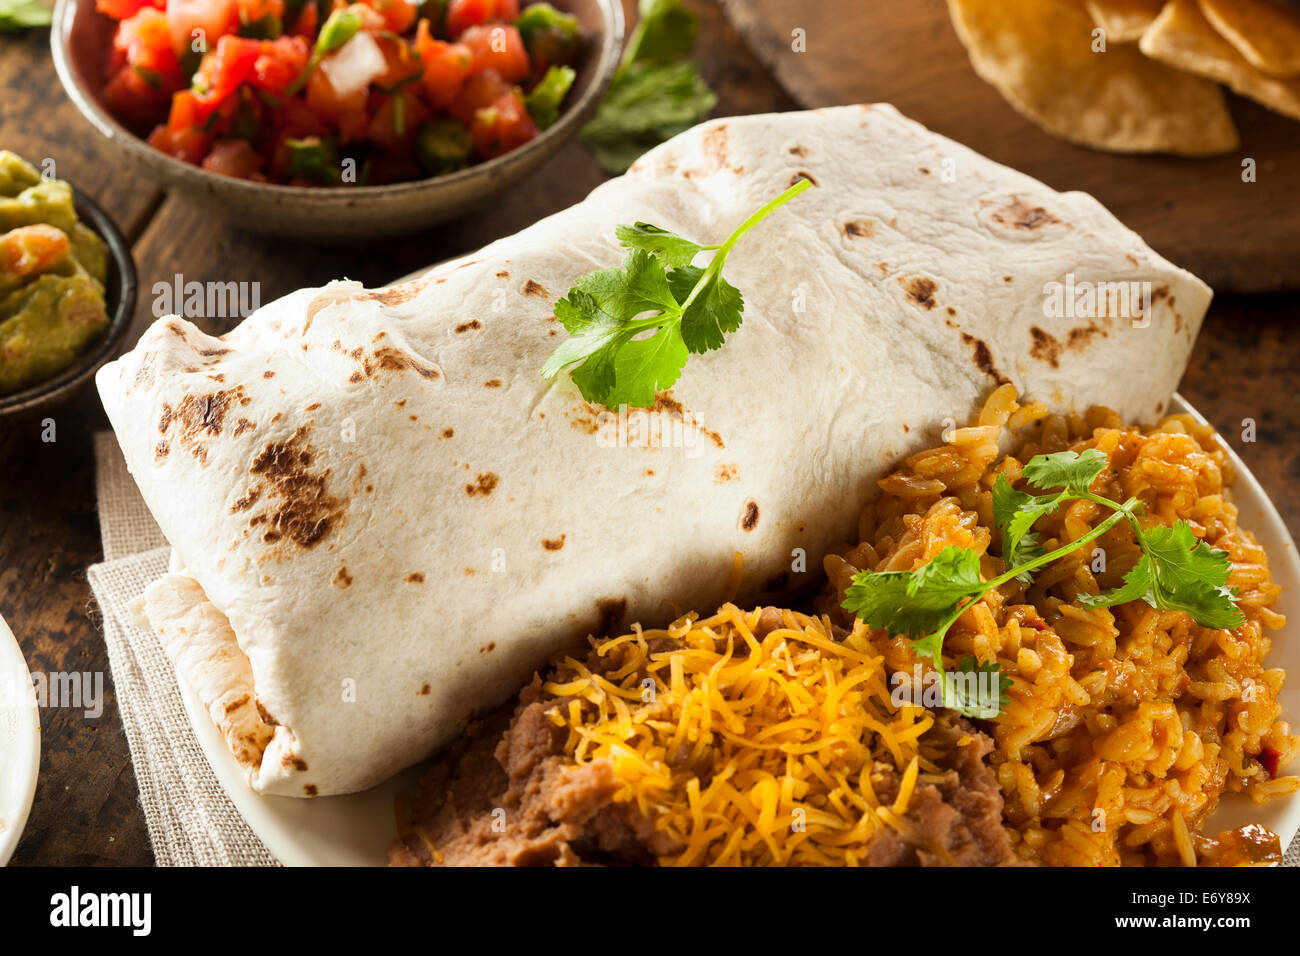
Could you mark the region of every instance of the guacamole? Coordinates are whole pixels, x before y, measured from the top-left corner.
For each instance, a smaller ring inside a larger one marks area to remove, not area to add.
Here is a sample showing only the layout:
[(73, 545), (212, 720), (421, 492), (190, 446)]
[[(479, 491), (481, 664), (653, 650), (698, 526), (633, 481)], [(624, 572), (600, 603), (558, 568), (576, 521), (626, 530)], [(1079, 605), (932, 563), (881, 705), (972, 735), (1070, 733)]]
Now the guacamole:
[(9, 151), (0, 150), (0, 395), (6, 395), (45, 381), (67, 368), (103, 332), (108, 322), (104, 291), (108, 266), (108, 251), (101, 238), (77, 219), (71, 187), (64, 181), (43, 179), (33, 166)]

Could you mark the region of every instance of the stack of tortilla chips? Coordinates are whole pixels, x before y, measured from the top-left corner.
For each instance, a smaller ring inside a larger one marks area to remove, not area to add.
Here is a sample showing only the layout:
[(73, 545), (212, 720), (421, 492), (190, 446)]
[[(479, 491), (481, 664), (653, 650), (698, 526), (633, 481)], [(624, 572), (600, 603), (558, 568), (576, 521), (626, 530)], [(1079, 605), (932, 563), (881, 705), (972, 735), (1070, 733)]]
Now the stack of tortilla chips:
[(949, 0), (950, 15), (979, 75), (995, 87), (1020, 112), (1049, 131), (1079, 144), (1120, 152), (1166, 152), (1192, 156), (1225, 153), (1239, 144), (1220, 84), (1290, 118), (1300, 119), (1300, 5), (1292, 0)]

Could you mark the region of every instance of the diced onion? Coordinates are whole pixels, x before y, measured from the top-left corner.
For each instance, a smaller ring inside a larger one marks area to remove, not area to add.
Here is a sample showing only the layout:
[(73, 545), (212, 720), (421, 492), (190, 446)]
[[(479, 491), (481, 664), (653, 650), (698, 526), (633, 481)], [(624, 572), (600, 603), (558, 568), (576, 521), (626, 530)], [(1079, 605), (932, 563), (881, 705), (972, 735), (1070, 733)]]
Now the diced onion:
[(341, 98), (345, 98), (367, 88), (370, 83), (386, 71), (386, 61), (381, 50), (371, 34), (360, 31), (336, 51), (321, 60), (319, 68), (324, 72), (335, 92)]

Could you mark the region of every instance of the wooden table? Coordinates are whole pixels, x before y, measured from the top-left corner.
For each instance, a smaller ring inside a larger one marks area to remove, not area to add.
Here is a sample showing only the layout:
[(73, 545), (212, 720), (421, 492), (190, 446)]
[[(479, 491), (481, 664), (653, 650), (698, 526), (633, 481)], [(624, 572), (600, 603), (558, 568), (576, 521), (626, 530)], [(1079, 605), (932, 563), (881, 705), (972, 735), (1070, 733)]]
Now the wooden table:
[[(92, 434), (108, 426), (92, 389), (56, 415), (56, 441), (44, 443), (36, 429), (0, 435), (0, 612), (16, 634), (33, 671), (103, 672), (106, 688), (104, 715), (91, 721), (74, 709), (44, 709), (41, 775), (30, 820), (13, 861), (20, 864), (150, 864), (152, 857), (128, 750), (112, 694), (107, 662), (85, 569), (102, 558), (94, 494)], [(437, 260), (468, 251), (579, 200), (604, 177), (582, 147), (573, 143), (532, 180), (480, 214), (412, 237), (357, 250), (319, 249), (251, 236), (202, 212), (114, 161), (66, 99), (50, 64), (47, 32), (0, 38), (0, 145), (35, 160), (53, 156), (59, 173), (96, 198), (116, 219), (132, 242), (142, 284), (136, 322), (141, 329), (153, 318), (153, 284), (182, 273), (186, 280), (259, 282), (263, 303), (293, 289), (344, 275), (377, 285)], [(1300, 537), (1300, 395), (1292, 384), (1292, 371), (1300, 365), (1300, 336), (1291, 332), (1300, 319), (1300, 298), (1232, 299), (1215, 303), (1181, 391), (1232, 439), (1240, 436), (1243, 418), (1258, 422), (1258, 443), (1237, 447), (1282, 511), (1294, 535)], [(698, 43), (707, 79), (719, 93), (718, 115), (792, 109), (795, 104), (756, 60), (710, 0), (696, 0), (702, 23)]]

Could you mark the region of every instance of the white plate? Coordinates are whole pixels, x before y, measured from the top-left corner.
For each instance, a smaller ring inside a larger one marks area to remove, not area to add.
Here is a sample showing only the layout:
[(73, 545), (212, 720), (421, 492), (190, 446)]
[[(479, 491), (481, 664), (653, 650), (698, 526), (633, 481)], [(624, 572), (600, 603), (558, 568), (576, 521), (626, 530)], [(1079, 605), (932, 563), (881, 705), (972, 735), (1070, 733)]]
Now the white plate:
[[(413, 792), (421, 767), (407, 770), (376, 788), (360, 794), (309, 799), (258, 796), (247, 787), (245, 775), (183, 677), (180, 681), (186, 713), (220, 782), (258, 837), (279, 860), (288, 865), (381, 865), (386, 863), (386, 850), (395, 833), (394, 798), (399, 791)], [(1274, 580), (1284, 584), (1277, 608), (1291, 623), (1275, 636), (1268, 664), (1286, 668), (1289, 678), (1281, 698), (1283, 716), (1293, 727), (1300, 726), (1300, 642), (1294, 633), (1300, 626), (1300, 556), (1279, 514), (1243, 463), (1230, 448), (1229, 453), (1239, 475), (1233, 492), (1243, 527), (1252, 531), (1269, 553)], [(1225, 795), (1206, 829), (1208, 833), (1253, 822), (1265, 825), (1280, 835), (1284, 848), (1300, 828), (1300, 795), (1257, 807), (1240, 794)], [(1204, 418), (1176, 395), (1170, 413), (1189, 412), (1204, 422)]]
[(20, 838), (32, 804), (38, 776), (40, 752), (40, 725), (35, 693), (25, 659), (10, 629), (0, 617), (0, 866), (8, 863)]

